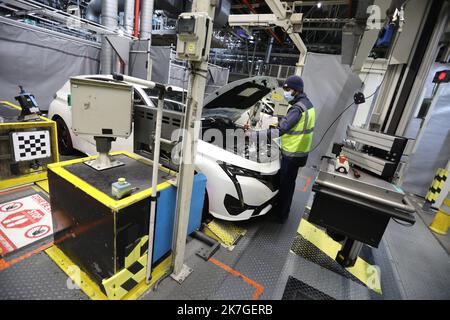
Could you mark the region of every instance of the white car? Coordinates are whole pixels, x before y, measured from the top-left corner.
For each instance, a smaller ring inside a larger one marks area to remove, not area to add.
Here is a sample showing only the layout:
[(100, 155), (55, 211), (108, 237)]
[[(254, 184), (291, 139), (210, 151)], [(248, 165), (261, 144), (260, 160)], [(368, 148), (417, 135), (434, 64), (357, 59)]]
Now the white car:
[[(254, 121), (251, 115), (255, 115), (254, 108), (260, 108), (259, 101), (279, 85), (275, 79), (267, 77), (255, 77), (234, 82), (205, 97), (202, 121), (203, 140), (199, 139), (195, 164), (196, 170), (203, 173), (207, 178), (207, 195), (205, 199), (205, 210), (217, 218), (230, 221), (239, 221), (266, 214), (271, 210), (275, 196), (278, 192), (278, 173), (280, 166), (278, 156), (261, 159), (254, 159), (248, 155), (250, 149), (259, 147), (247, 143), (239, 147), (222, 145), (207, 133), (209, 128), (226, 134), (230, 130), (244, 127), (256, 130), (264, 129), (269, 124), (276, 122), (276, 118), (264, 113), (257, 114), (259, 121)], [(152, 158), (151, 152), (153, 143), (150, 139), (153, 128), (149, 121), (156, 113), (157, 96), (155, 91), (134, 84), (134, 133), (127, 139), (119, 139), (111, 145), (113, 151), (128, 151)], [(97, 155), (94, 138), (75, 135), (71, 128), (70, 93), (70, 80), (56, 94), (49, 108), (48, 117), (57, 122), (60, 150), (62, 154), (70, 154), (74, 149), (90, 155)], [(172, 87), (173, 91), (166, 94), (162, 137), (168, 140), (172, 139), (171, 134), (182, 122), (186, 92), (179, 88)], [(162, 164), (171, 167), (177, 167), (171, 161), (172, 144), (161, 144)], [(83, 78), (107, 81), (116, 81), (107, 75), (87, 75)]]

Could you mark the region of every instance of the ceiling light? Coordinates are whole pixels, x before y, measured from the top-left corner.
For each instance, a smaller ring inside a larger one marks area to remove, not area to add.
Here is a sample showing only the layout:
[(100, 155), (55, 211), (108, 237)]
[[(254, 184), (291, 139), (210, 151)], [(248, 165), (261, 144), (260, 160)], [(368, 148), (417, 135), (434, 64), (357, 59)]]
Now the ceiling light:
[(322, 6), (322, 2), (318, 2), (317, 5), (318, 8), (321, 8)]

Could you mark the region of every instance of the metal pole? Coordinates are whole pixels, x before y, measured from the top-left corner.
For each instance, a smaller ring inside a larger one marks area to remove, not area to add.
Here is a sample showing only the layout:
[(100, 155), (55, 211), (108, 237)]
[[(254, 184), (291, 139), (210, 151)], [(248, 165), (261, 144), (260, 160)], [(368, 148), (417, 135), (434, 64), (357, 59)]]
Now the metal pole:
[(249, 50), (249, 42), (247, 38), (246, 41), (246, 57), (247, 63), (246, 62), (247, 69), (248, 74), (249, 72), (249, 78), (250, 76), (250, 67)]
[(266, 52), (265, 60), (265, 64), (269, 64), (270, 62), (271, 55), (272, 51), (274, 38), (272, 36), (269, 41), (268, 46)]
[(152, 190), (150, 200), (150, 213), (149, 218), (148, 241), (147, 263), (146, 276), (146, 282), (148, 285), (151, 279), (151, 275), (153, 252), (155, 224), (156, 206), (158, 178), (160, 150), (161, 134), (164, 100), (164, 96), (167, 89), (164, 85), (129, 76), (118, 74), (113, 74), (113, 79), (120, 81), (126, 81), (137, 85), (141, 85), (151, 89), (155, 88), (159, 88), (158, 106), (157, 110), (156, 125), (154, 137), (154, 152), (152, 172)]
[(154, 135), (154, 152), (152, 172), (152, 186), (150, 216), (149, 222), (148, 243), (147, 265), (146, 276), (146, 283), (149, 284), (151, 279), (151, 275), (153, 252), (153, 243), (155, 224), (156, 207), (157, 191), (157, 184), (159, 167), (160, 147), (161, 132), (164, 102), (165, 89), (161, 88), (159, 93), (157, 113), (155, 134)]
[[(184, 265), (184, 258), (187, 234), (187, 230), (190, 208), (193, 185), (194, 173), (194, 166), (197, 147), (197, 143), (200, 130), (203, 101), (205, 89), (208, 63), (206, 58), (202, 62), (191, 62), (186, 110), (182, 143), (182, 154), (177, 184), (178, 188), (177, 193), (176, 212), (173, 237), (172, 242), (172, 273), (171, 277), (180, 283), (189, 275), (192, 270)], [(206, 12), (212, 20), (214, 16), (215, 1), (213, 5), (211, 0), (194, 0), (192, 7), (192, 12)], [(212, 29), (207, 36), (207, 48), (211, 41)]]
[(147, 59), (148, 63), (147, 68), (147, 80), (151, 80), (152, 68), (152, 61), (150, 53), (151, 47), (151, 41), (152, 33), (154, 4), (154, 0), (142, 0), (142, 4), (140, 24), (140, 39), (144, 40), (148, 40), (147, 53), (148, 51)]
[(139, 19), (140, 13), (139, 15), (140, 9), (140, 0), (135, 0), (134, 11), (134, 27), (133, 34), (135, 38), (137, 38), (139, 34)]
[(253, 69), (254, 69), (255, 59), (256, 49), (257, 45), (257, 41), (255, 38), (254, 42), (255, 40), (254, 44), (254, 48), (252, 58), (251, 69), (250, 67), (249, 77), (252, 77)]

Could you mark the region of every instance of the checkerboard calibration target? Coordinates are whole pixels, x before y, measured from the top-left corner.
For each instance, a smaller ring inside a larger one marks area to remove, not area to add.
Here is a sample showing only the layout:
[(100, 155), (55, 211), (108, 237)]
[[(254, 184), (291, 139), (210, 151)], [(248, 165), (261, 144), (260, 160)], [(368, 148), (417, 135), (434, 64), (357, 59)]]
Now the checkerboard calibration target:
[(41, 131), (37, 131), (15, 132), (12, 133), (12, 139), (14, 151), (14, 158), (16, 162), (21, 161), (26, 161), (45, 158), (51, 157), (50, 135), (48, 130)]

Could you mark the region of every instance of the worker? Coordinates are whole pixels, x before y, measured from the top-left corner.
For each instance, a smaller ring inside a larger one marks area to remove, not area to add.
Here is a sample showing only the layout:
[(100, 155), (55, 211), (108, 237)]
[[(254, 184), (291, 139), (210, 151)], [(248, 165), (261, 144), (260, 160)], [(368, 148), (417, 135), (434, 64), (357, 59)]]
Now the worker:
[(286, 115), (278, 122), (278, 128), (280, 139), (281, 157), (280, 180), (280, 184), (277, 203), (274, 211), (277, 222), (284, 223), (288, 218), (293, 196), (295, 191), (296, 179), (300, 168), (305, 166), (308, 158), (308, 154), (311, 149), (313, 140), (313, 131), (315, 123), (315, 110), (311, 102), (304, 92), (304, 83), (301, 77), (295, 75), (287, 78), (283, 85), (285, 99), (290, 105)]

